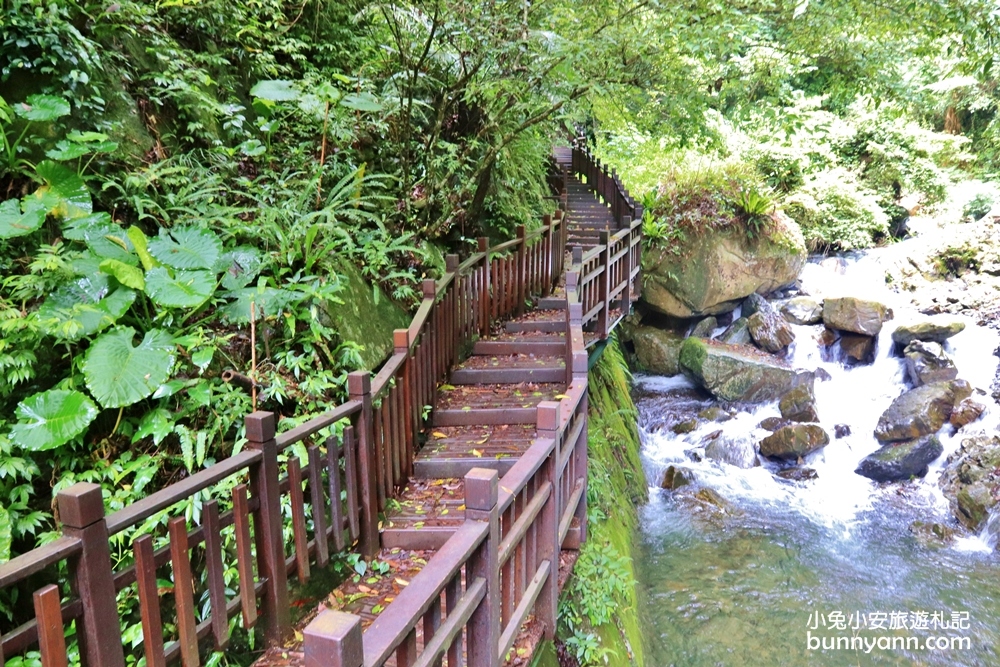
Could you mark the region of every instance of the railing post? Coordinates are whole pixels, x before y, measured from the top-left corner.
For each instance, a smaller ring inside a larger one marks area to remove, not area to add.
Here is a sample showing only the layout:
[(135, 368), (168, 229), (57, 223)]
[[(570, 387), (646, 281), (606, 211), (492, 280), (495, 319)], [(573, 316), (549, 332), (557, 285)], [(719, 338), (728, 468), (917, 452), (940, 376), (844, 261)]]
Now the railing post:
[[(626, 250), (623, 260), (623, 279), (625, 284), (621, 295), (620, 308), (623, 316), (627, 316), (631, 307), (631, 299), (630, 292), (632, 265), (632, 248), (633, 236), (630, 230), (625, 238), (627, 243)], [(630, 229), (631, 223), (631, 219), (626, 216), (622, 221), (622, 227), (626, 229)]]
[(373, 430), (373, 416), (370, 374), (366, 371), (356, 371), (348, 374), (348, 383), (349, 399), (361, 402), (361, 411), (355, 415), (354, 426), (357, 439), (358, 465), (361, 505), (359, 547), (361, 555), (367, 559), (374, 557), (379, 550), (379, 540), (377, 518), (378, 509), (376, 472), (375, 467), (377, 463)]
[(558, 463), (561, 459), (560, 452), (559, 429), (561, 424), (560, 403), (553, 401), (542, 401), (537, 407), (537, 430), (539, 439), (551, 438), (554, 442), (553, 448), (543, 473), (543, 480), (551, 484), (551, 492), (539, 515), (537, 531), (538, 561), (549, 561), (550, 565), (548, 578), (539, 594), (535, 609), (535, 616), (545, 624), (544, 636), (549, 639), (555, 638), (559, 590), (558, 585), (560, 546), (558, 538), (559, 529), (560, 485)]
[(496, 470), (474, 468), (465, 475), (465, 517), (467, 521), (489, 521), (489, 533), (470, 559), (467, 572), (468, 581), (482, 576), (487, 583), (485, 596), (469, 621), (467, 633), (467, 665), (478, 667), (499, 667), (500, 615), (499, 551), (500, 546), (498, 496), (499, 476)]
[(268, 646), (280, 646), (292, 633), (285, 561), (282, 519), (280, 503), (279, 476), (274, 414), (266, 411), (257, 411), (245, 416), (247, 447), (261, 452), (261, 459), (251, 466), (249, 473), (252, 497), (258, 499), (258, 507), (254, 513), (254, 526), (259, 576), (265, 582), (262, 600), (261, 618), (265, 641)]
[(480, 316), (481, 320), (479, 333), (481, 337), (485, 337), (489, 335), (491, 324), (491, 269), (489, 253), (489, 241), (488, 237), (479, 237), (477, 241), (478, 243), (478, 251), (485, 254), (483, 262), (483, 294), (479, 295), (479, 306), (481, 310)]
[(304, 630), (303, 635), (304, 663), (305, 667), (363, 667), (364, 659), (361, 618), (351, 614), (327, 609), (319, 614)]
[[(576, 468), (578, 479), (582, 481), (583, 491), (575, 515), (578, 521), (579, 531), (579, 542), (581, 546), (587, 539), (588, 504), (587, 499), (588, 471), (589, 403), (588, 393), (584, 393), (578, 408), (584, 420), (583, 426), (575, 446), (576, 450), (573, 456), (576, 457)], [(586, 382), (586, 374), (582, 377)]]
[(601, 231), (599, 235), (600, 253), (599, 265), (604, 267), (604, 270), (598, 278), (598, 298), (602, 306), (598, 314), (597, 327), (597, 332), (600, 338), (608, 338), (610, 323), (610, 279), (611, 275), (610, 258), (610, 237), (608, 231)]
[[(542, 255), (546, 264), (541, 269), (541, 274), (539, 281), (542, 287), (541, 296), (546, 296), (550, 293), (553, 282), (552, 279), (552, 269), (553, 265), (552, 258), (553, 236), (553, 216), (546, 213), (543, 217), (543, 223), (544, 227), (542, 237), (543, 250)], [(558, 217), (559, 212), (555, 211)]]
[(526, 229), (524, 225), (518, 225), (516, 231), (516, 235), (519, 242), (517, 247), (516, 292), (515, 291), (517, 301), (516, 310), (517, 315), (522, 315), (525, 311), (526, 289), (527, 285), (526, 264)]
[(79, 539), (83, 550), (68, 562), (71, 590), (82, 602), (82, 613), (77, 622), (77, 633), (82, 664), (88, 667), (124, 667), (125, 662), (110, 555), (109, 540), (101, 486), (89, 483), (78, 483), (56, 494), (63, 536)]
[(414, 397), (416, 393), (413, 380), (415, 373), (413, 369), (412, 358), (410, 351), (411, 342), (408, 329), (397, 329), (393, 331), (394, 354), (406, 354), (402, 369), (402, 385), (401, 389), (403, 393), (402, 408), (404, 412), (402, 422), (405, 426), (403, 447), (405, 447), (404, 458), (402, 462), (402, 477), (406, 480), (412, 473), (413, 456), (416, 446), (418, 433), (420, 432), (419, 411), (414, 409)]

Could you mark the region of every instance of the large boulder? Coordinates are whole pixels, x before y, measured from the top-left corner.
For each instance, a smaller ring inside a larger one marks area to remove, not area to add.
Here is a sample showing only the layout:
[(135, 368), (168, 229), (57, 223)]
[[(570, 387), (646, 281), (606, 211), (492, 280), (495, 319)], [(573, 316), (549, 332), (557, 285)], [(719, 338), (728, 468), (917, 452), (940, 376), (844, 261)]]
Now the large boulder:
[(819, 417), (816, 410), (814, 390), (809, 383), (803, 383), (782, 396), (778, 406), (783, 419), (796, 422), (819, 422)]
[(984, 405), (970, 398), (966, 398), (959, 402), (954, 408), (949, 419), (950, 424), (954, 427), (956, 431), (978, 419), (986, 409)]
[(747, 325), (752, 339), (761, 348), (772, 353), (781, 353), (794, 341), (794, 333), (785, 319), (771, 308), (770, 310), (760, 310), (749, 317)]
[(748, 327), (748, 320), (745, 316), (735, 320), (717, 339), (721, 342), (734, 345), (750, 345), (752, 342)]
[(885, 445), (862, 460), (855, 472), (870, 479), (880, 482), (908, 480), (913, 477), (923, 477), (927, 473), (929, 464), (943, 453), (943, 447), (936, 436), (929, 436), (919, 439)]
[(888, 442), (908, 440), (935, 433), (949, 420), (952, 410), (957, 403), (971, 395), (972, 389), (968, 382), (961, 379), (924, 385), (905, 392), (894, 400), (890, 406), (881, 416), (874, 432), (875, 437), (881, 442)]
[(809, 325), (816, 324), (822, 321), (823, 311), (823, 307), (822, 303), (810, 297), (804, 296), (800, 296), (788, 300), (781, 307), (781, 313), (790, 323), (801, 325)]
[(855, 363), (868, 364), (874, 361), (875, 351), (875, 343), (876, 339), (872, 336), (850, 333), (843, 333), (839, 340), (839, 343), (843, 357), (847, 361)]
[(914, 340), (906, 346), (904, 353), (907, 373), (911, 383), (915, 386), (952, 380), (957, 377), (958, 372), (954, 363), (937, 342), (925, 342), (918, 340)]
[(824, 301), (823, 310), (823, 322), (829, 328), (869, 336), (877, 336), (881, 330), (883, 323), (892, 318), (891, 310), (881, 303), (849, 297), (828, 298)]
[(947, 464), (939, 480), (943, 493), (949, 500), (953, 513), (963, 525), (972, 530), (979, 532), (1000, 495), (1000, 436), (979, 435), (963, 439), (959, 449), (949, 457)]
[(794, 424), (783, 427), (764, 439), (760, 442), (760, 454), (767, 457), (793, 461), (806, 456), (822, 448), (830, 442), (829, 436), (822, 427), (816, 424)]
[(786, 364), (750, 346), (732, 345), (696, 338), (687, 338), (681, 347), (679, 359), (682, 371), (717, 398), (723, 400), (757, 403), (773, 401), (802, 382), (804, 374), (798, 373)]
[(705, 446), (705, 454), (706, 458), (744, 469), (748, 469), (760, 465), (754, 445), (746, 439), (718, 436)]
[(752, 240), (744, 233), (732, 230), (705, 230), (697, 234), (690, 234), (679, 246), (673, 240), (669, 246), (654, 244), (644, 250), (642, 260), (642, 298), (653, 310), (676, 317), (685, 318), (732, 311), (744, 297), (754, 293), (768, 293), (794, 281), (805, 263), (808, 254), (798, 224), (779, 214), (767, 234), (756, 235)]
[(632, 340), (636, 353), (637, 361), (642, 368), (650, 372), (666, 376), (672, 376), (680, 373), (679, 354), (684, 338), (674, 333), (651, 326), (638, 326), (632, 334)]
[(894, 343), (904, 347), (914, 341), (920, 341), (942, 343), (949, 338), (959, 333), (965, 329), (965, 323), (958, 321), (939, 318), (934, 318), (930, 320), (908, 325), (902, 325), (893, 330), (892, 337)]

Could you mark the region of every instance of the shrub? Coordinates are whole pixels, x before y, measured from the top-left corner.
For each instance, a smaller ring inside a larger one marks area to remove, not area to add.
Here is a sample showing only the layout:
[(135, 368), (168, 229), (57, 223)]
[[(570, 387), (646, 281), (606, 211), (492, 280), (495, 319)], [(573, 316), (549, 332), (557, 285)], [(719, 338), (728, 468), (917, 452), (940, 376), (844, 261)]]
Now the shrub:
[(982, 192), (975, 195), (963, 208), (963, 216), (967, 217), (971, 217), (975, 220), (981, 219), (990, 211), (994, 204), (994, 199), (991, 194)]
[(837, 168), (818, 173), (807, 179), (801, 190), (788, 197), (783, 204), (784, 211), (794, 220), (799, 223), (810, 251), (846, 250), (870, 247), (888, 233), (888, 217), (881, 207), (877, 195), (860, 184), (852, 172), (842, 168)]

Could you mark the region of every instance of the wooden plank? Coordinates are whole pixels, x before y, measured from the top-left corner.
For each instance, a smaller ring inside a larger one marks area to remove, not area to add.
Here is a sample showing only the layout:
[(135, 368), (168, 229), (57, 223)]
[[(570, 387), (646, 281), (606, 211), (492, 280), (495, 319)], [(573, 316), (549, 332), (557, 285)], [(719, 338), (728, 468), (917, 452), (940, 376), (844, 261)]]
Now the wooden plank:
[(425, 643), (424, 650), (413, 667), (431, 667), (444, 656), (449, 647), (460, 637), (462, 631), (486, 595), (487, 591), (486, 580), (479, 576), (467, 586), (465, 593), (450, 612), (439, 630), (429, 642)]
[[(492, 425), (511, 425), (534, 424), (536, 408), (514, 408), (474, 408), (470, 410), (444, 409), (434, 411), (431, 422), (433, 426), (469, 426)], [(565, 370), (561, 369), (560, 381), (565, 379)]]
[[(345, 473), (349, 535), (352, 541), (358, 539), (359, 533), (360, 507), (360, 500), (359, 496), (361, 487), (357, 464), (357, 441), (354, 428), (352, 426), (344, 429), (343, 435), (344, 439)], [(339, 498), (338, 494), (338, 501), (337, 510), (340, 511)], [(343, 550), (343, 545), (338, 548)]]
[(517, 463), (518, 457), (511, 456), (499, 459), (493, 458), (489, 459), (472, 457), (468, 458), (416, 458), (414, 469), (414, 477), (424, 479), (441, 479), (462, 477), (474, 468), (482, 468), (490, 470), (497, 470), (501, 476), (506, 475)]
[(213, 499), (205, 503), (203, 510), (205, 557), (207, 572), (207, 583), (210, 601), (212, 630), (215, 648), (220, 651), (227, 647), (229, 642), (228, 619), (226, 613), (227, 603), (225, 589), (221, 526), (217, 501)]
[(394, 527), (384, 528), (381, 535), (382, 547), (390, 549), (394, 548), (418, 550), (440, 550), (454, 534), (456, 530), (457, 526), (425, 526), (419, 529), (409, 528), (398, 528)]
[(310, 575), (310, 565), (308, 543), (305, 518), (305, 504), (302, 483), (301, 465), (298, 456), (294, 454), (288, 460), (287, 468), (290, 485), (290, 499), (292, 518), (293, 536), (297, 574), (299, 582), (303, 584), (309, 581)]
[[(319, 447), (314, 445), (308, 448), (307, 452), (309, 461), (308, 483), (310, 494), (310, 502), (312, 511), (314, 540), (316, 547), (316, 565), (321, 568), (327, 565), (329, 558), (326, 505), (323, 492), (322, 474), (323, 466)], [(339, 469), (330, 473), (339, 477)], [(339, 494), (336, 502), (339, 502)], [(343, 532), (341, 528), (341, 538)]]
[(240, 484), (232, 490), (233, 505), (234, 527), (237, 549), (237, 563), (240, 598), (242, 612), (243, 628), (249, 629), (255, 626), (257, 619), (257, 611), (249, 521), (250, 511), (246, 485)]
[(46, 568), (50, 565), (71, 557), (79, 553), (82, 547), (82, 542), (79, 538), (71, 537), (61, 537), (45, 545), (31, 550), (4, 563), (0, 564), (0, 588), (6, 588)]
[(544, 584), (551, 573), (549, 561), (543, 561), (526, 588), (522, 597), (517, 607), (513, 612), (510, 620), (504, 628), (499, 645), (499, 659), (501, 663), (505, 662), (506, 655), (511, 648), (522, 625), (532, 611)]
[(198, 667), (200, 664), (193, 594), (194, 579), (192, 575), (186, 522), (183, 517), (177, 517), (170, 520), (168, 524), (174, 580), (174, 594), (181, 660), (184, 667)]
[(67, 657), (59, 589), (54, 585), (50, 584), (33, 593), (33, 601), (38, 630), (38, 642), (41, 655), (42, 667), (67, 667)]
[(565, 366), (552, 364), (553, 365), (541, 365), (531, 368), (466, 368), (454, 370), (451, 375), (451, 384), (456, 385), (518, 384), (523, 382), (540, 383), (556, 383), (565, 379)]

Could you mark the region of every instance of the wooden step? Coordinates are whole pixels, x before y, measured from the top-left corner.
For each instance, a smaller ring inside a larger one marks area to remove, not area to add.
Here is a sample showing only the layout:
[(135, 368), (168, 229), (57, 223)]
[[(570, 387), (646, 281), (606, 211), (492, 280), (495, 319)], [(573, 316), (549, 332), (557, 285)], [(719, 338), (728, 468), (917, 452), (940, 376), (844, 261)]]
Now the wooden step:
[[(500, 355), (523, 354), (548, 355), (557, 355), (566, 351), (567, 346), (565, 340), (552, 339), (542, 340), (527, 340), (497, 340), (477, 341), (473, 346), (473, 355)], [(560, 300), (563, 310), (565, 307), (565, 299)], [(541, 303), (538, 308), (546, 308)], [(549, 309), (557, 309), (554, 305)]]
[(493, 470), (497, 470), (501, 478), (508, 472), (519, 459), (516, 455), (500, 459), (492, 458), (437, 458), (415, 459), (414, 464), (414, 478), (437, 479), (458, 476), (464, 477), (472, 468), (483, 468)]
[(529, 332), (565, 332), (567, 327), (565, 320), (535, 320), (531, 321), (521, 321), (509, 322), (505, 325), (505, 329), (508, 333)]
[(553, 310), (566, 311), (567, 304), (565, 296), (557, 297), (543, 297), (537, 300), (536, 307), (539, 310)]
[(557, 383), (565, 378), (565, 361), (559, 357), (540, 357), (520, 355), (488, 356), (473, 356), (452, 370), (450, 378), (453, 385), (514, 384), (523, 382), (546, 383)]

